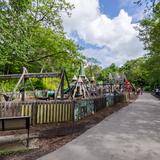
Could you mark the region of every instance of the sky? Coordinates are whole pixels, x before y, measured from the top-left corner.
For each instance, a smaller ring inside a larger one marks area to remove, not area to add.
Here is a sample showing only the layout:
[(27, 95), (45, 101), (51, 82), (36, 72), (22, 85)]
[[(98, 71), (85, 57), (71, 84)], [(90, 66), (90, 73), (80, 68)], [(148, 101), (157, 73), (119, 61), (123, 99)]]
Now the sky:
[(134, 59), (141, 56), (145, 54), (143, 49), (143, 45), (137, 37), (139, 32), (135, 29), (139, 22), (143, 17), (143, 9), (133, 4), (133, 0), (66, 0), (76, 7), (71, 11), (72, 14), (70, 18), (66, 15), (62, 15), (63, 21), (64, 29), (68, 37), (72, 39), (78, 44), (84, 48), (81, 53), (87, 57), (92, 57), (96, 59), (100, 62), (102, 67), (106, 67), (114, 63), (119, 66), (121, 66), (128, 60)]

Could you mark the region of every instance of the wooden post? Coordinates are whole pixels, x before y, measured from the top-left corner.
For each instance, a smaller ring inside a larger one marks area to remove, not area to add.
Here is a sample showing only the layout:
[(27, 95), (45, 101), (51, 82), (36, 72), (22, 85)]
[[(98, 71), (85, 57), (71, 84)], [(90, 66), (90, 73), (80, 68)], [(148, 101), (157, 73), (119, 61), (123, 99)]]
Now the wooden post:
[(69, 88), (70, 88), (70, 84), (68, 78), (66, 71), (64, 69), (64, 75), (66, 79), (68, 87)]
[(35, 101), (33, 105), (32, 103), (32, 109), (31, 122), (33, 126), (37, 124), (37, 113), (38, 103), (36, 102)]
[(61, 83), (61, 99), (65, 98), (64, 97), (64, 71), (62, 72)]
[(75, 102), (76, 104), (75, 100), (72, 100), (72, 109), (71, 107), (72, 111), (71, 114), (72, 112), (72, 134), (73, 134), (75, 126)]
[(25, 84), (24, 80), (25, 82), (24, 77), (22, 81), (23, 85), (23, 88), (20, 89), (21, 99), (21, 101), (24, 101), (25, 97), (25, 96), (24, 93), (25, 95), (24, 91), (25, 93), (24, 88), (24, 82)]
[(30, 127), (30, 118), (29, 116), (26, 120), (26, 127), (28, 131), (27, 132), (27, 143), (26, 147), (29, 148), (29, 139)]
[(21, 100), (24, 101), (25, 101), (25, 84), (26, 80), (27, 79), (23, 78), (22, 83), (23, 83), (23, 87), (21, 91), (22, 95), (22, 96)]

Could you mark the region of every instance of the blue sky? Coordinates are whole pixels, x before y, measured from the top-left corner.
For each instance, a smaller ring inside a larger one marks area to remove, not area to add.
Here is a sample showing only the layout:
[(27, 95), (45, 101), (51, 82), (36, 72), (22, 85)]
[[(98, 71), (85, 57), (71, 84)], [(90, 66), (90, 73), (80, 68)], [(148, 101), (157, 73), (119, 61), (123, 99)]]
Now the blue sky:
[(72, 12), (72, 16), (70, 18), (66, 16), (63, 17), (64, 23), (64, 28), (69, 37), (73, 39), (78, 44), (85, 49), (81, 53), (87, 57), (92, 57), (96, 59), (101, 62), (101, 67), (108, 67), (111, 63), (115, 63), (119, 66), (123, 65), (127, 60), (133, 59), (142, 56), (144, 53), (142, 44), (137, 37), (138, 33), (134, 28), (137, 24), (139, 20), (143, 18), (143, 12), (142, 8), (137, 7), (133, 2), (135, 0), (67, 0), (71, 3), (74, 3), (75, 8)]
[[(143, 7), (141, 7), (137, 6), (134, 2), (137, 0), (99, 0), (100, 6), (100, 8), (101, 12), (107, 15), (111, 18), (112, 18), (116, 17), (119, 13), (121, 9), (124, 9), (129, 15), (133, 17), (133, 21), (131, 22), (136, 23), (142, 18), (143, 14)], [(140, 14), (139, 16), (137, 15)]]
[(107, 15), (112, 18), (117, 16), (119, 13), (121, 7), (119, 6), (121, 5), (119, 0), (102, 0), (98, 1), (100, 2), (100, 8), (101, 12)]
[[(130, 0), (130, 3), (129, 0), (99, 0), (100, 7), (100, 11), (101, 13), (106, 15), (110, 18), (112, 19), (118, 16), (121, 9), (123, 9), (127, 12), (129, 16), (132, 16), (133, 20), (132, 18), (132, 23), (136, 23), (142, 18), (140, 17), (135, 17), (135, 16), (137, 12), (137, 11), (141, 11), (141, 8), (137, 6), (137, 5), (133, 3), (133, 0)], [(77, 32), (72, 32), (71, 34), (72, 36), (77, 38), (78, 42), (77, 43), (81, 46), (85, 48), (99, 48), (95, 45), (93, 45), (89, 43), (87, 43), (82, 39), (78, 36)]]

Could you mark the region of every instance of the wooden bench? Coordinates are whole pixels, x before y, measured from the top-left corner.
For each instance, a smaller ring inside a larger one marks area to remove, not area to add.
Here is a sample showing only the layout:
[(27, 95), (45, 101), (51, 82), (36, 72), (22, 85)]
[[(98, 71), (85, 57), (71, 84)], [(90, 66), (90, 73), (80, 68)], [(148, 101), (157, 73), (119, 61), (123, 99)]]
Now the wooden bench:
[(23, 129), (27, 129), (27, 147), (29, 147), (29, 137), (30, 121), (30, 117), (28, 116), (25, 116), (21, 117), (8, 117), (0, 118), (0, 131), (4, 131), (15, 130)]

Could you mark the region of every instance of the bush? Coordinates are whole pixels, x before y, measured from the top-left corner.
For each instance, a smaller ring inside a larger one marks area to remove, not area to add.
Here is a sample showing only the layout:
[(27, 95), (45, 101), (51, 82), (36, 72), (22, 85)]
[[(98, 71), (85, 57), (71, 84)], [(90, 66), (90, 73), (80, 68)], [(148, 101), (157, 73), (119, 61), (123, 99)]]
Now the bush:
[(144, 91), (152, 91), (152, 87), (150, 86), (145, 86), (144, 89)]

